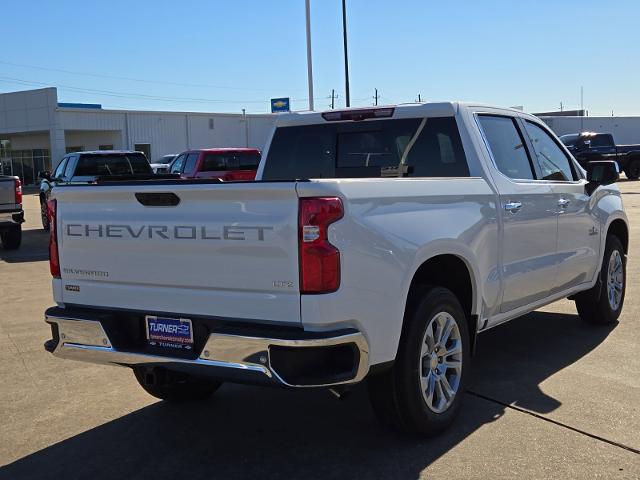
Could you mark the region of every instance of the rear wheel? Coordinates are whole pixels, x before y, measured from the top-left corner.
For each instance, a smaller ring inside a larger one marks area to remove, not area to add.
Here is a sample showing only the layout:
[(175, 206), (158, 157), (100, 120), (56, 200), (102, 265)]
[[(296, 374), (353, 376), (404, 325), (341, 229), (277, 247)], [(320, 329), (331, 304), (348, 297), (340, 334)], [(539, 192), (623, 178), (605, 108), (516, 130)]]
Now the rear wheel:
[(3, 248), (7, 250), (14, 250), (19, 248), (21, 244), (21, 240), (22, 236), (21, 228), (18, 224), (18, 226), (9, 229), (0, 234), (0, 238), (2, 242)]
[(634, 158), (635, 159), (630, 159), (628, 164), (625, 170), (625, 174), (629, 180), (637, 180), (640, 176), (640, 159)]
[(598, 284), (591, 289), (577, 295), (575, 301), (579, 316), (587, 322), (594, 324), (612, 324), (616, 322), (621, 312), (623, 306), (626, 288), (626, 259), (623, 245), (616, 235), (608, 235)]
[(171, 402), (192, 402), (205, 400), (211, 396), (220, 386), (221, 382), (197, 378), (179, 372), (175, 372), (161, 368), (137, 367), (133, 371), (138, 382), (145, 391), (154, 397)]
[(389, 426), (403, 431), (431, 435), (439, 433), (451, 424), (458, 412), (469, 366), (469, 332), (465, 314), (456, 296), (449, 290), (439, 287), (431, 287), (420, 293), (415, 308), (407, 312), (406, 323), (393, 367), (388, 371), (370, 378), (368, 384), (370, 399), (374, 410), (381, 421)]
[(41, 220), (44, 231), (48, 231), (50, 227), (48, 211), (47, 202), (42, 199), (40, 200)]

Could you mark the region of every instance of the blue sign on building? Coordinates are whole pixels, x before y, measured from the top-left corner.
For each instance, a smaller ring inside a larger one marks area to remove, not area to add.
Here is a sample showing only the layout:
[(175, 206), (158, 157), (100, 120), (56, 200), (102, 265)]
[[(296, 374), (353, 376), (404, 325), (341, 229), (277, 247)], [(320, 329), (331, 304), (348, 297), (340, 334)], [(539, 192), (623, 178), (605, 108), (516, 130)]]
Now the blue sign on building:
[(290, 110), (290, 100), (287, 96), (286, 98), (277, 98), (271, 99), (271, 113), (287, 112), (291, 111)]

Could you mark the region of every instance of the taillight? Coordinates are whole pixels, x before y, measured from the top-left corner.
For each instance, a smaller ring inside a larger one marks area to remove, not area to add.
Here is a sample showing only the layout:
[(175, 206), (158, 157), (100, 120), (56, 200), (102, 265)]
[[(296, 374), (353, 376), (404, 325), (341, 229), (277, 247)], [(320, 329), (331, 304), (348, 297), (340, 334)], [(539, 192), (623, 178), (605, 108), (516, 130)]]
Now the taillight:
[(300, 270), (300, 291), (304, 294), (330, 293), (336, 291), (340, 284), (340, 254), (337, 248), (330, 243), (327, 236), (328, 226), (343, 217), (344, 212), (342, 202), (338, 197), (315, 197), (313, 198), (302, 198), (299, 202), (299, 248)]
[(22, 204), (23, 197), (22, 190), (22, 185), (20, 179), (15, 178), (15, 204), (20, 205)]
[(47, 201), (50, 230), (49, 247), (49, 259), (51, 275), (56, 278), (60, 278), (60, 267), (57, 237), (57, 224), (56, 217), (57, 203), (55, 199)]

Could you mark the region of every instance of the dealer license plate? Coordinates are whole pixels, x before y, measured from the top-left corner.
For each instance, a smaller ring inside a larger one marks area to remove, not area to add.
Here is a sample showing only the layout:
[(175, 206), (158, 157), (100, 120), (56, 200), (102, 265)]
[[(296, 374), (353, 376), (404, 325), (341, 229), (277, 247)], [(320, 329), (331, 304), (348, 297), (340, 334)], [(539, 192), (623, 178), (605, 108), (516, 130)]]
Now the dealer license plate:
[(146, 316), (146, 332), (149, 345), (179, 349), (193, 349), (193, 334), (192, 323), (190, 319), (161, 317), (157, 316)]

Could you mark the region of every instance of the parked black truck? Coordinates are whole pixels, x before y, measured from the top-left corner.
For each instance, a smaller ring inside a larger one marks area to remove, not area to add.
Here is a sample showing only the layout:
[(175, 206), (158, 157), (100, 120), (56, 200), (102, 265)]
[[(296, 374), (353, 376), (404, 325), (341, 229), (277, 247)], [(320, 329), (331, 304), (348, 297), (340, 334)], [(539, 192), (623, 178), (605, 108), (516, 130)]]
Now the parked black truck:
[(59, 163), (53, 173), (46, 171), (38, 173), (41, 179), (40, 190), (40, 201), (42, 225), (45, 230), (49, 230), (49, 218), (47, 204), (53, 188), (58, 185), (74, 183), (84, 183), (93, 182), (98, 178), (126, 175), (153, 175), (153, 171), (144, 153), (135, 151), (117, 150), (76, 152), (67, 154)]
[(22, 236), (21, 229), (21, 225), (24, 221), (24, 214), (22, 206), (22, 187), (20, 179), (14, 176), (6, 176), (0, 175), (0, 240), (4, 249), (11, 250), (19, 248)]
[(640, 176), (640, 144), (626, 145), (616, 145), (612, 135), (607, 133), (584, 132), (579, 134), (569, 134), (561, 136), (560, 139), (567, 147), (582, 166), (585, 167), (588, 162), (598, 160), (615, 160), (618, 164), (619, 170), (624, 172), (628, 179), (637, 180)]

